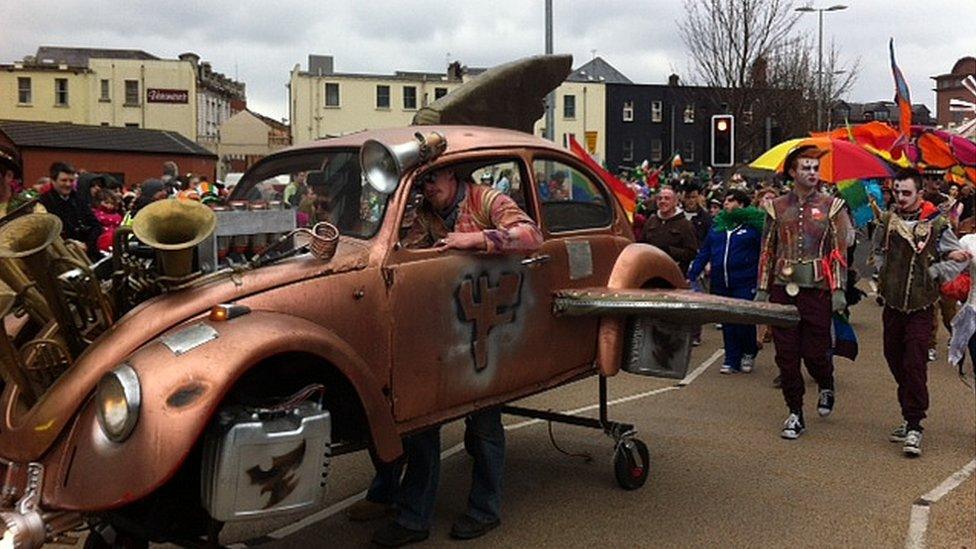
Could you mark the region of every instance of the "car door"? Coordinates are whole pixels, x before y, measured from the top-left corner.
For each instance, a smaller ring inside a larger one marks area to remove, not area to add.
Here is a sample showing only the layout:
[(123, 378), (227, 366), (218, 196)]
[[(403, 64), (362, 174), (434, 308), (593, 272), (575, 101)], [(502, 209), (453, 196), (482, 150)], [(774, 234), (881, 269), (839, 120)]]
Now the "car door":
[[(621, 245), (621, 237), (613, 233), (616, 211), (613, 205), (613, 198), (600, 180), (585, 171), (571, 158), (567, 158), (546, 150), (532, 156), (533, 188), (539, 203), (539, 220), (546, 239), (542, 252), (551, 258), (549, 272), (553, 286), (559, 290), (589, 287), (601, 287), (606, 285)], [(599, 317), (562, 317), (552, 319), (553, 327), (548, 346), (552, 358), (556, 364), (555, 370), (593, 362), (595, 358)]]
[[(544, 253), (499, 255), (458, 251), (439, 252), (435, 250), (398, 248), (391, 252), (385, 269), (390, 291), (393, 320), (391, 380), (395, 418), (402, 423), (419, 417), (458, 415), (460, 410), (528, 388), (550, 377), (552, 362), (547, 343), (551, 334), (553, 282)], [(534, 208), (526, 183), (530, 180), (524, 163), (516, 154), (491, 156), (483, 154), (478, 158), (437, 166), (454, 168), (469, 184), (498, 183), (505, 169), (512, 198), (532, 215)], [(410, 211), (401, 212), (401, 237), (410, 221)]]

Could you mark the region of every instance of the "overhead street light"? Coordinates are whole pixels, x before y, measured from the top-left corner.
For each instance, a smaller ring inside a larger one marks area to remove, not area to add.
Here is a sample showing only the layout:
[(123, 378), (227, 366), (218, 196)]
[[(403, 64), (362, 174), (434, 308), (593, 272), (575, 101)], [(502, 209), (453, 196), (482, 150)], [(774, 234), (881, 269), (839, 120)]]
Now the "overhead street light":
[(823, 93), (823, 68), (822, 70), (823, 54), (822, 46), (823, 38), (823, 13), (843, 10), (848, 8), (848, 5), (836, 4), (826, 8), (815, 8), (811, 6), (796, 7), (795, 11), (806, 13), (818, 12), (818, 57), (817, 80), (817, 130), (822, 129)]

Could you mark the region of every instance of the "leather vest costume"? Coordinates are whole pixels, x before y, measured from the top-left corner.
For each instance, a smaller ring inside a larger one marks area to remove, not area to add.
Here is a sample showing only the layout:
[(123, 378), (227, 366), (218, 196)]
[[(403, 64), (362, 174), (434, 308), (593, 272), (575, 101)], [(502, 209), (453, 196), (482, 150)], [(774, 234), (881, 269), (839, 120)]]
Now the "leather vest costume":
[(792, 191), (775, 199), (766, 207), (767, 215), (760, 259), (758, 289), (766, 292), (772, 284), (832, 290), (843, 289), (846, 279), (846, 239), (850, 224), (844, 211), (844, 200), (819, 192), (811, 193), (802, 203), (796, 192)]
[(941, 215), (929, 220), (920, 220), (912, 226), (895, 214), (887, 213), (882, 217), (884, 234), (884, 246), (885, 256), (883, 268), (879, 276), (879, 293), (886, 305), (903, 312), (910, 312), (926, 308), (934, 304), (940, 298), (939, 283), (929, 274), (929, 267), (939, 261), (938, 244), (943, 231), (948, 228), (948, 221)]

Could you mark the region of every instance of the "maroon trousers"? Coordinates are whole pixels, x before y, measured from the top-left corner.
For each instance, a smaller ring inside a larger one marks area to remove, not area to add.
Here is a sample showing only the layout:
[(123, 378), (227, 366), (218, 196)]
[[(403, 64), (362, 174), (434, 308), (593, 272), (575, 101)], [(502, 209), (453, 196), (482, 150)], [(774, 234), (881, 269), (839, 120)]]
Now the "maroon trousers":
[(927, 351), (934, 321), (934, 307), (930, 306), (922, 310), (906, 313), (887, 306), (883, 309), (883, 339), (885, 359), (898, 385), (897, 394), (903, 417), (911, 428), (919, 429), (921, 420), (925, 418), (929, 402), (927, 387)]
[(834, 389), (833, 366), (830, 356), (831, 346), (831, 301), (830, 292), (826, 290), (802, 288), (797, 296), (792, 297), (787, 294), (784, 286), (773, 284), (770, 291), (770, 301), (774, 303), (796, 305), (800, 315), (800, 322), (796, 327), (772, 327), (773, 339), (775, 346), (775, 361), (780, 371), (782, 392), (787, 405), (791, 412), (801, 414), (805, 385), (800, 366), (801, 357), (808, 372), (816, 381), (821, 389)]

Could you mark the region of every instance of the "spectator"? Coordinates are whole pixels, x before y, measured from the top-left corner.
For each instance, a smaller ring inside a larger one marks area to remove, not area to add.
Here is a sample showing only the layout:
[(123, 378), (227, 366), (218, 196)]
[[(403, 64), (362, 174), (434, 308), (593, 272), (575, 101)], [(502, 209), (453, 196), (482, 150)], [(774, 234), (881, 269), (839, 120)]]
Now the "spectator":
[(97, 204), (96, 198), (101, 192), (105, 184), (105, 180), (102, 175), (93, 173), (84, 173), (78, 175), (76, 188), (79, 202), (86, 207), (93, 209)]
[(694, 227), (691, 222), (686, 219), (682, 210), (678, 207), (676, 194), (673, 187), (667, 186), (661, 188), (656, 197), (657, 207), (657, 212), (649, 217), (645, 223), (641, 241), (654, 245), (666, 253), (678, 263), (679, 267), (683, 273), (687, 272), (690, 261), (695, 257), (698, 249), (698, 243)]
[(74, 187), (75, 179), (75, 171), (73, 167), (63, 162), (54, 162), (49, 170), (52, 181), (52, 190), (42, 195), (40, 201), (47, 211), (59, 217), (62, 222), (62, 236), (67, 239), (73, 239), (83, 244), (87, 254), (93, 261), (98, 259), (100, 255), (97, 244), (99, 236), (102, 232), (102, 226), (95, 217), (91, 209), (82, 201)]
[(115, 230), (121, 225), (123, 218), (121, 210), (122, 202), (121, 197), (117, 192), (107, 189), (103, 189), (96, 198), (98, 203), (94, 210), (94, 215), (104, 229), (98, 240), (98, 250), (105, 252), (109, 252), (113, 246)]
[(163, 163), (163, 173), (160, 179), (164, 184), (174, 184), (179, 175), (179, 169), (177, 164), (172, 161), (167, 161)]
[[(727, 297), (752, 300), (755, 295), (762, 231), (765, 214), (762, 210), (750, 206), (750, 200), (746, 192), (735, 187), (726, 194), (724, 208), (718, 215), (688, 273), (689, 280), (696, 280), (705, 268), (706, 264), (710, 266), (710, 285), (711, 293)], [(725, 360), (720, 372), (726, 374), (739, 372), (748, 373), (753, 369), (757, 349), (756, 326), (724, 323), (722, 327), (725, 352)]]
[(702, 194), (700, 185), (695, 182), (690, 182), (685, 185), (684, 190), (683, 202), (685, 217), (693, 224), (698, 242), (703, 242), (708, 234), (712, 221), (711, 217), (704, 207), (704, 195)]

